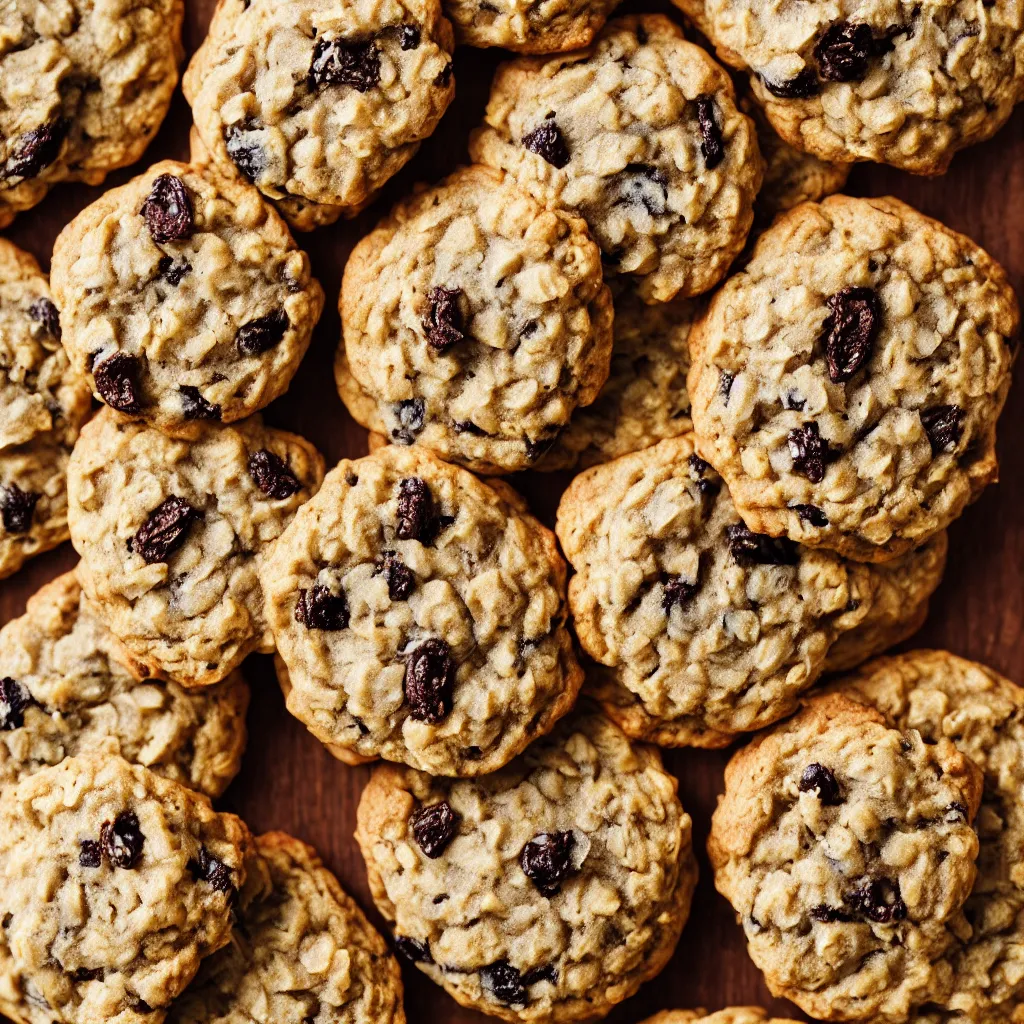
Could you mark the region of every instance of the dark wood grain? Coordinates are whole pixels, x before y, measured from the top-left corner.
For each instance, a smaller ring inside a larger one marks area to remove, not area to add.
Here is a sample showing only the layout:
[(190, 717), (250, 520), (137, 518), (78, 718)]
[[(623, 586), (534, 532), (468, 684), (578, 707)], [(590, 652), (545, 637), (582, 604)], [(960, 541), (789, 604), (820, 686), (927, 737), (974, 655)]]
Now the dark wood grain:
[[(940, 647), (983, 661), (1012, 678), (1024, 681), (1024, 520), (1019, 511), (1024, 500), (1024, 416), (1019, 387), (1014, 388), (1001, 424), (1002, 479), (951, 530), (949, 569), (916, 644)], [(314, 844), (348, 889), (379, 924), (366, 888), (364, 868), (352, 836), (357, 803), (370, 769), (346, 767), (332, 758), (285, 710), (268, 657), (252, 657), (245, 666), (255, 694), (249, 718), (250, 741), (242, 772), (223, 800), (223, 806), (242, 815), (254, 830), (284, 829)], [(460, 49), (456, 57), (457, 99), (416, 159), (386, 189), (382, 200), (356, 220), (299, 237), (329, 298), (310, 350), (288, 394), (266, 411), (267, 421), (298, 431), (319, 446), (329, 462), (365, 453), (365, 432), (351, 421), (334, 390), (331, 366), (339, 330), (336, 302), (341, 271), (351, 246), (415, 180), (434, 180), (466, 159), (466, 136), (481, 117), (497, 53)], [(1024, 130), (1020, 111), (994, 140), (957, 156), (948, 175), (937, 179), (919, 179), (886, 168), (859, 166), (851, 177), (849, 192), (865, 195), (895, 194), (977, 240), (1005, 265), (1019, 294), (1024, 280)], [(773, 1002), (745, 952), (742, 935), (726, 902), (715, 894), (705, 858), (701, 855), (702, 880), (680, 947), (666, 971), (608, 1019), (619, 1024), (638, 1021), (661, 1008), (761, 1003), (800, 1017), (786, 1002)], [(53, 241), (60, 228), (104, 189), (72, 186), (55, 190), (41, 206), (20, 216), (6, 234), (48, 265)], [(666, 760), (679, 779), (682, 802), (694, 818), (697, 843), (702, 851), (727, 752), (675, 751)], [(489, 1018), (462, 1009), (414, 969), (405, 969), (410, 1024), (483, 1022)], [(76, 556), (68, 545), (31, 563), (0, 586), (0, 623), (22, 612), (26, 598), (41, 584), (74, 564)], [(186, 157), (189, 110), (179, 92), (168, 120), (146, 158)], [(517, 480), (539, 514), (550, 522), (563, 481), (524, 475)], [(203, 36), (214, 0), (189, 0), (185, 45), (190, 54)], [(106, 185), (121, 184), (133, 175), (130, 169), (111, 176)], [(625, 3), (624, 8), (670, 10), (656, 3)]]

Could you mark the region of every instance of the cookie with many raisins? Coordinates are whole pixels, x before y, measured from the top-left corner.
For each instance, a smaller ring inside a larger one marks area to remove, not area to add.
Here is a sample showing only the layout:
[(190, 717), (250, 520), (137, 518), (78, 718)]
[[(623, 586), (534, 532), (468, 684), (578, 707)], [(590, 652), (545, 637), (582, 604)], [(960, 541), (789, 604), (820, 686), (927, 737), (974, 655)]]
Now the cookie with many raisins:
[(515, 0), (443, 0), (444, 12), (451, 18), (457, 43), (478, 47), (497, 47), (528, 54), (561, 52), (588, 45), (620, 0), (543, 0), (525, 5)]
[(52, 282), (65, 347), (76, 370), (86, 375), (97, 397), (124, 416), (141, 419), (171, 434), (194, 436), (205, 422), (233, 422), (259, 410), (286, 390), (308, 345), (323, 304), (322, 288), (312, 276), (308, 257), (296, 246), (284, 222), (250, 185), (214, 177), (207, 169), (166, 160), (88, 206), (60, 234), (53, 249)]
[(649, 303), (704, 293), (718, 283), (742, 248), (753, 219), (753, 202), (763, 176), (754, 124), (736, 108), (735, 91), (727, 74), (700, 48), (686, 41), (680, 28), (659, 14), (618, 19), (608, 24), (589, 48), (551, 58), (522, 58), (498, 67), (483, 126), (470, 140), (473, 159), (504, 170), (540, 201), (567, 209), (584, 218), (601, 247), (608, 271), (635, 275), (640, 296)]
[(697, 876), (689, 817), (678, 800), (676, 779), (665, 770), (656, 748), (636, 745), (602, 715), (584, 705), (499, 772), (474, 780), (445, 779), (393, 765), (376, 768), (360, 800), (356, 835), (367, 866), (370, 888), (379, 910), (394, 929), (396, 948), (461, 1004), (509, 1021), (564, 1022), (602, 1018), (663, 968), (671, 956), (687, 919)]
[(440, 775), (477, 776), (499, 769), (570, 710), (582, 681), (566, 624), (566, 568), (553, 535), (528, 513), (520, 497), (500, 481), (488, 484), (420, 449), (391, 445), (363, 459), (342, 461), (326, 478), (318, 495), (301, 509), (259, 569), (270, 623), (284, 670), (288, 709), (337, 755), (348, 761), (382, 757)]
[(975, 881), (979, 841), (974, 825), (982, 790), (981, 771), (947, 738), (889, 727), (881, 714), (840, 694), (812, 697), (795, 717), (765, 733), (734, 755), (726, 769), (724, 793), (713, 816), (708, 848), (717, 890), (731, 902), (746, 936), (748, 950), (774, 995), (790, 999), (815, 1018), (905, 1021), (921, 1002), (942, 1002), (954, 978), (944, 959), (971, 928), (961, 911)]
[(893, 198), (859, 199), (836, 195), (819, 204), (805, 203), (779, 218), (759, 239), (750, 262), (713, 297), (707, 315), (690, 335), (692, 363), (688, 383), (699, 453), (720, 471), (747, 526), (757, 532), (830, 549), (863, 561), (883, 561), (905, 552), (947, 526), (996, 477), (995, 424), (1007, 396), (1019, 317), (1018, 304), (1003, 269), (976, 244)]

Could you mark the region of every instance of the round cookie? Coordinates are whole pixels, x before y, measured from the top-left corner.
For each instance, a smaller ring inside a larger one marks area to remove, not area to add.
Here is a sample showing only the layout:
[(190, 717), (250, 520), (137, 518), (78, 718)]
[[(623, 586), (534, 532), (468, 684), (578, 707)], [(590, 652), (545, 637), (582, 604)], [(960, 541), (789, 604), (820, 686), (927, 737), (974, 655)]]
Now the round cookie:
[(682, 1010), (670, 1010), (662, 1011), (647, 1019), (643, 1024), (798, 1024), (788, 1019), (770, 1018), (764, 1010), (756, 1007), (738, 1007), (722, 1010), (709, 1015), (703, 1010), (690, 1011)]
[(360, 801), (356, 836), (366, 862), (371, 891), (381, 913), (394, 927), (397, 948), (460, 1003), (508, 1021), (564, 1022), (602, 1017), (666, 966), (688, 915), (697, 876), (689, 816), (678, 803), (676, 779), (665, 771), (655, 748), (634, 745), (603, 716), (583, 708), (501, 771), (475, 780), (442, 779), (391, 765), (376, 768)]
[(921, 1024), (1011, 1023), (1024, 1018), (1024, 812), (1024, 690), (987, 668), (943, 651), (921, 651), (876, 660), (828, 688), (879, 710), (896, 728), (918, 730), (927, 743), (949, 739), (983, 771), (984, 787), (976, 825), (979, 837), (978, 876), (964, 909), (966, 921), (946, 959), (953, 972), (953, 982), (944, 999), (928, 994), (929, 1007), (944, 1007), (921, 1017)]
[(361, 401), (349, 409), (366, 426), (406, 445), (415, 442), (478, 471), (523, 470), (542, 455), (577, 406), (590, 404), (607, 378), (612, 341), (611, 291), (602, 282), (600, 251), (580, 219), (558, 210), (547, 210), (498, 171), (476, 166), (458, 170), (441, 184), (399, 204), (382, 224), (356, 246), (345, 268), (340, 304), (344, 334), (336, 371), (343, 400), (349, 395), (348, 374), (373, 401), (369, 418)]
[(1006, 397), (1015, 350), (1008, 344), (1019, 323), (1018, 303), (1001, 267), (972, 242), (891, 197), (866, 200), (836, 195), (819, 204), (804, 204), (779, 218), (759, 239), (750, 262), (721, 288), (690, 338), (692, 362), (688, 383), (700, 453), (724, 476), (745, 524), (755, 531), (833, 549), (851, 558), (881, 562), (908, 550), (947, 526), (996, 474), (995, 424)]
[(527, 54), (560, 52), (589, 45), (619, 0), (498, 0), (444, 0), (445, 13), (451, 18), (457, 43), (478, 47), (498, 47)]
[(147, 425), (123, 421), (106, 409), (85, 426), (69, 466), (69, 518), (73, 543), (82, 559), (77, 569), (83, 588), (108, 627), (146, 672), (192, 687), (223, 680), (251, 650), (273, 650), (257, 570), (271, 542), (281, 534), (299, 506), (316, 491), (323, 477), (323, 459), (309, 443), (295, 435), (266, 427), (256, 417), (230, 427), (203, 426), (194, 441), (174, 440)]
[(220, 169), (254, 183), (296, 229), (307, 230), (357, 212), (413, 156), (422, 140), (430, 135), (454, 96), (451, 56), (454, 47), (450, 23), (442, 16), (440, 0), (356, 0), (340, 5), (323, 0), (297, 0), (285, 5), (272, 0), (219, 0), (207, 36), (187, 69), (182, 83), (202, 143)]
[(635, 275), (639, 295), (649, 303), (699, 294), (715, 286), (741, 250), (752, 222), (753, 201), (761, 183), (762, 163), (752, 122), (736, 109), (734, 88), (727, 74), (702, 49), (684, 40), (681, 29), (662, 15), (620, 18), (610, 23), (588, 49), (548, 59), (522, 58), (500, 66), (495, 76), (484, 124), (471, 138), (470, 151), (475, 161), (504, 169), (541, 201), (582, 215), (601, 247), (608, 270)]
[(846, 642), (843, 655), (855, 663), (881, 651), (879, 635), (917, 628), (944, 567), (945, 537), (923, 555), (908, 555), (900, 577), (886, 578), (885, 604), (874, 610), (882, 573), (829, 552), (753, 534), (743, 524), (719, 475), (696, 455), (693, 434), (686, 434), (588, 471), (575, 478), (561, 498), (556, 528), (563, 550), (576, 571), (570, 583), (569, 598), (576, 632), (585, 651), (607, 669), (592, 673), (593, 689), (608, 713), (629, 735), (664, 745), (725, 746), (740, 732), (756, 730), (792, 712), (800, 695), (826, 670), (832, 647), (870, 621), (875, 628), (868, 636)]
[(204, 962), (197, 977), (168, 1014), (168, 1024), (405, 1024), (399, 966), (381, 936), (373, 929), (353, 899), (347, 895), (311, 847), (283, 833), (272, 832), (256, 838), (256, 848), (264, 863), (269, 883), (240, 915), (232, 943)]
[(201, 959), (229, 942), (233, 906), (252, 862), (252, 841), (243, 823), (233, 815), (215, 813), (206, 798), (113, 755), (88, 755), (66, 759), (60, 766), (45, 768), (5, 790), (0, 815), (0, 879), (4, 887), (5, 928), (0, 933), (0, 954), (5, 970), (0, 1010), (21, 1016), (18, 1008), (28, 1004), (67, 1024), (160, 1024), (171, 1001), (183, 990), (198, 968)]
[(53, 254), (52, 284), (63, 328), (63, 343), (77, 369), (86, 374), (97, 397), (127, 416), (141, 418), (169, 433), (194, 436), (201, 421), (232, 422), (260, 409), (286, 390), (306, 349), (323, 304), (323, 291), (311, 275), (308, 257), (297, 248), (285, 224), (251, 187), (212, 176), (205, 169), (165, 160), (120, 188), (110, 190), (83, 211), (58, 235)]
[(341, 463), (328, 474), (318, 495), (300, 510), (260, 568), (270, 626), (287, 671), (287, 706), (329, 749), (344, 748), (364, 760), (380, 756), (436, 774), (466, 776), (495, 772), (571, 708), (582, 681), (566, 625), (565, 568), (553, 535), (534, 519), (511, 488), (496, 481), (491, 486), (421, 450), (388, 445), (369, 457)]
[(97, 618), (81, 590), (74, 570), (48, 583), (28, 600), (26, 613), (0, 630), (0, 787), (82, 752), (108, 751), (212, 797), (219, 796), (239, 770), (246, 737), (245, 718), (250, 693), (240, 674), (217, 686), (189, 691), (169, 682), (139, 681), (119, 663), (119, 644)]
[(726, 768), (724, 793), (713, 816), (708, 848), (717, 888), (732, 904), (746, 936), (748, 951), (774, 995), (790, 999), (815, 1018), (904, 1021), (916, 1005), (949, 991), (951, 972), (943, 961), (964, 921), (960, 910), (975, 880), (978, 838), (972, 826), (981, 796), (981, 772), (947, 739), (928, 745), (916, 731), (901, 732), (887, 726), (882, 714), (835, 693), (811, 698), (795, 717), (762, 734), (735, 755)]
[(109, 171), (136, 162), (156, 132), (167, 111), (178, 77), (178, 64), (183, 55), (181, 33), (184, 5), (182, 0), (67, 0), (14, 0), (5, 8), (3, 52), (0, 56), (0, 88), (5, 100), (0, 116), (0, 225), (5, 228), (18, 212), (38, 204), (52, 184), (62, 181), (102, 182)]
[(892, 3), (887, 0), (812, 0), (796, 5), (776, 0), (674, 0), (712, 41), (722, 59), (750, 73), (751, 87), (778, 133), (787, 141), (826, 160), (883, 162), (920, 174), (942, 174), (957, 150), (988, 138), (1004, 124), (1024, 92), (1024, 42), (1020, 12), (1013, 0), (943, 0), (931, 4)]

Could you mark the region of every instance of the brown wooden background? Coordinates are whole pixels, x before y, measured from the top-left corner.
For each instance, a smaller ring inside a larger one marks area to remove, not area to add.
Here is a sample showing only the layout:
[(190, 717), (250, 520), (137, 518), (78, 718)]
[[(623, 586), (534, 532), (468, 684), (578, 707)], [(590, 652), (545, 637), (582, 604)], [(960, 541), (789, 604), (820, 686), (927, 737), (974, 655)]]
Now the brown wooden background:
[[(1001, 423), (1002, 479), (952, 528), (949, 567), (917, 645), (939, 646), (981, 661), (1024, 683), (1024, 515), (1024, 397), (1015, 385)], [(352, 836), (356, 806), (370, 769), (346, 767), (332, 758), (285, 710), (268, 657), (251, 657), (245, 669), (253, 688), (249, 745), (241, 773), (221, 803), (243, 816), (255, 832), (281, 828), (315, 845), (342, 882), (379, 924), (367, 891), (363, 864)], [(266, 410), (267, 421), (299, 432), (319, 446), (330, 466), (341, 457), (365, 454), (365, 433), (348, 416), (333, 387), (332, 360), (339, 332), (336, 302), (341, 272), (352, 245), (415, 180), (435, 180), (466, 159), (466, 135), (482, 116), (491, 72), (502, 54), (461, 48), (455, 58), (457, 97), (438, 129), (411, 164), (386, 188), (384, 198), (358, 219), (299, 237), (327, 294), (326, 307), (311, 348), (288, 394)], [(730, 908), (713, 890), (703, 848), (727, 752), (669, 751), (666, 761), (679, 778), (682, 803), (693, 816), (703, 877), (677, 954), (664, 972), (608, 1018), (617, 1024), (633, 1024), (659, 1009), (758, 1003), (800, 1017), (788, 1003), (772, 1001), (749, 959)], [(861, 165), (855, 169), (847, 190), (860, 195), (894, 194), (977, 240), (1007, 267), (1018, 294), (1024, 296), (1024, 112), (1020, 110), (994, 140), (960, 154), (945, 177), (925, 180), (881, 167)], [(63, 225), (104, 190), (69, 185), (55, 190), (40, 206), (20, 216), (5, 234), (48, 266), (53, 240)], [(466, 1024), (489, 1019), (463, 1009), (412, 967), (403, 964), (409, 1024)], [(77, 560), (68, 544), (0, 583), (0, 624), (21, 613), (28, 595)], [(146, 156), (148, 163), (167, 157), (186, 159), (190, 113), (178, 90), (169, 118)], [(528, 494), (535, 511), (550, 523), (564, 479), (525, 474), (514, 482)], [(187, 0), (185, 44), (190, 55), (203, 37), (215, 0)], [(621, 10), (672, 10), (659, 0), (627, 0)], [(121, 184), (133, 175), (131, 168), (111, 176), (107, 185)]]

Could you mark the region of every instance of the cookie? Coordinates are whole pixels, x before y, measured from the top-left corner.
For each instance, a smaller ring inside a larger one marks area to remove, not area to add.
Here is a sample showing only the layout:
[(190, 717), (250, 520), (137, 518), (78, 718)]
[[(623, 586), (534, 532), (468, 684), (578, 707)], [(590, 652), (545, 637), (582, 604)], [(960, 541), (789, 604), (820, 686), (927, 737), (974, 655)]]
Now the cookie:
[(76, 754), (106, 750), (211, 797), (219, 796), (239, 770), (246, 737), (245, 716), (249, 699), (248, 687), (238, 674), (221, 685), (197, 691), (154, 680), (139, 681), (118, 661), (120, 645), (97, 618), (72, 571), (55, 579), (29, 598), (25, 614), (0, 628), (0, 786), (7, 786), (32, 773)]
[(714, 44), (721, 59), (750, 74), (751, 87), (778, 133), (791, 144), (830, 161), (868, 160), (887, 163), (918, 174), (943, 174), (957, 150), (990, 137), (1004, 124), (1024, 92), (1024, 39), (1019, 13), (1011, 0), (995, 0), (979, 5), (970, 0), (949, 0), (925, 5), (869, 0), (814, 1), (796, 5), (770, 0), (674, 0)]
[(612, 340), (612, 305), (609, 289), (603, 284), (600, 253), (581, 219), (559, 210), (546, 210), (497, 171), (476, 166), (458, 170), (441, 184), (399, 204), (378, 228), (357, 245), (345, 268), (340, 304), (344, 334), (335, 371), (343, 400), (350, 396), (349, 374), (373, 402), (354, 402), (349, 411), (366, 426), (402, 444), (418, 443), (447, 458), (483, 472), (524, 469), (541, 456), (577, 406), (590, 404), (607, 378)]
[(85, 426), (68, 468), (71, 539), (80, 555), (79, 579), (106, 625), (148, 673), (189, 686), (208, 685), (224, 679), (252, 650), (273, 650), (257, 571), (271, 542), (281, 534), (299, 506), (317, 490), (323, 475), (322, 457), (308, 442), (298, 436), (266, 427), (256, 417), (230, 427), (203, 426), (194, 441), (175, 440), (144, 424), (123, 421), (106, 409)]
[(516, 0), (444, 0), (444, 8), (453, 25), (457, 42), (476, 47), (499, 47), (526, 54), (559, 52), (589, 45), (620, 0), (543, 0), (539, 3), (524, 4)]
[(684, 1010), (671, 1010), (663, 1011), (647, 1019), (643, 1024), (797, 1024), (797, 1022), (786, 1019), (770, 1018), (764, 1010), (756, 1007), (737, 1007), (723, 1010), (707, 1015), (705, 1010), (688, 1011)]
[(359, 0), (341, 5), (322, 0), (299, 0), (285, 6), (272, 0), (220, 0), (205, 40), (193, 57), (183, 80), (184, 93), (192, 107), (196, 131), (217, 166), (256, 185), (295, 228), (306, 230), (356, 212), (414, 155), (421, 141), (431, 134), (455, 94), (451, 55), (454, 48), (451, 25), (441, 14), (440, 0)]
[(1024, 812), (1024, 690), (984, 666), (941, 651), (918, 651), (874, 661), (829, 688), (877, 709), (895, 728), (917, 730), (928, 744), (952, 739), (961, 753), (976, 763), (983, 773), (984, 787), (976, 825), (980, 841), (977, 880), (964, 908), (965, 920), (945, 958), (954, 978), (947, 991), (927, 995), (929, 1008), (942, 1007), (920, 1018), (930, 1024), (1011, 1023), (1024, 1017)]
[(302, 508), (259, 568), (270, 626), (287, 671), (287, 708), (332, 750), (341, 747), (362, 760), (382, 757), (441, 775), (466, 776), (495, 772), (570, 709), (583, 679), (566, 629), (565, 568), (553, 535), (528, 513), (517, 494), (496, 480), (491, 486), (421, 450), (388, 445), (367, 458), (341, 462), (327, 476), (318, 495)]
[(97, 397), (126, 416), (140, 418), (169, 433), (194, 437), (204, 421), (234, 422), (265, 406), (286, 390), (308, 345), (323, 304), (323, 291), (311, 275), (308, 257), (297, 248), (285, 224), (252, 187), (212, 176), (203, 169), (165, 160), (120, 188), (110, 190), (79, 214), (57, 237), (52, 264), (52, 285), (60, 314), (64, 345), (76, 369), (85, 375)]
[(256, 848), (266, 866), (269, 885), (241, 914), (231, 944), (204, 962), (194, 982), (179, 999), (168, 1016), (168, 1024), (405, 1024), (399, 966), (385, 943), (311, 847), (283, 833), (272, 832), (256, 838)]
[(398, 949), (461, 1004), (510, 1021), (564, 1022), (600, 1018), (661, 970), (671, 956), (689, 912), (698, 869), (692, 851), (691, 820), (678, 802), (676, 779), (665, 771), (655, 748), (635, 746), (603, 716), (582, 708), (501, 771), (476, 780), (443, 779), (391, 765), (376, 768), (360, 800), (356, 837), (366, 861), (370, 888), (381, 914), (393, 925)]
[(178, 65), (182, 57), (181, 34), (183, 0), (101, 0), (95, 1), (17, 0), (5, 10), (3, 51), (0, 55), (0, 86), (5, 100), (0, 120), (0, 227), (6, 227), (18, 212), (38, 204), (52, 184), (62, 181), (102, 182), (108, 172), (138, 160), (166, 114), (178, 76)]
[(702, 49), (684, 40), (681, 29), (662, 15), (648, 15), (612, 20), (589, 48), (548, 59), (521, 58), (498, 67), (483, 126), (471, 137), (470, 152), (475, 161), (504, 169), (540, 201), (570, 210), (584, 218), (602, 249), (608, 270), (635, 276), (638, 294), (649, 303), (704, 293), (719, 282), (743, 246), (752, 221), (753, 201), (761, 183), (762, 163), (752, 122), (736, 108), (734, 88), (727, 74)]
[(731, 758), (725, 772), (725, 791), (714, 814), (708, 848), (717, 890), (730, 901), (744, 930), (750, 954), (774, 995), (787, 997), (812, 1016), (827, 1019), (904, 1021), (916, 1005), (947, 990), (952, 977), (941, 959), (955, 944), (955, 931), (964, 924), (960, 910), (975, 880), (978, 838), (972, 826), (981, 796), (981, 772), (947, 739), (927, 744), (918, 732), (890, 728), (880, 713), (835, 693), (811, 698), (795, 717), (762, 734)]
[(243, 823), (235, 816), (213, 812), (208, 799), (116, 756), (91, 754), (66, 759), (60, 766), (45, 768), (5, 791), (0, 814), (0, 876), (4, 887), (5, 926), (0, 934), (0, 957), (5, 969), (0, 1011), (23, 1017), (22, 1006), (38, 1010), (67, 1024), (160, 1024), (170, 1003), (194, 976), (201, 959), (229, 942), (234, 903), (252, 862), (252, 841)]
[(610, 715), (629, 735), (664, 745), (725, 746), (739, 733), (762, 728), (792, 712), (801, 694), (827, 669), (831, 648), (869, 622), (873, 632), (846, 643), (841, 655), (855, 663), (885, 649), (875, 645), (900, 628), (915, 629), (943, 572), (945, 537), (936, 542), (936, 551), (905, 557), (914, 564), (885, 579), (886, 592), (877, 611), (873, 609), (883, 582), (874, 567), (846, 560), (833, 553), (751, 533), (743, 524), (719, 475), (696, 455), (693, 434), (685, 434), (576, 476), (562, 497), (555, 526), (564, 552), (576, 571), (568, 592), (576, 633), (584, 650), (607, 670), (593, 672), (592, 688)]
[(779, 218), (759, 239), (750, 262), (725, 284), (690, 337), (692, 363), (688, 383), (700, 453), (724, 476), (740, 513), (750, 530), (835, 550), (851, 558), (880, 562), (904, 552), (950, 524), (996, 475), (995, 424), (1006, 397), (1015, 350), (1009, 343), (1019, 324), (1018, 304), (1002, 268), (974, 243), (892, 198), (865, 200), (836, 195), (819, 204), (804, 204)]

